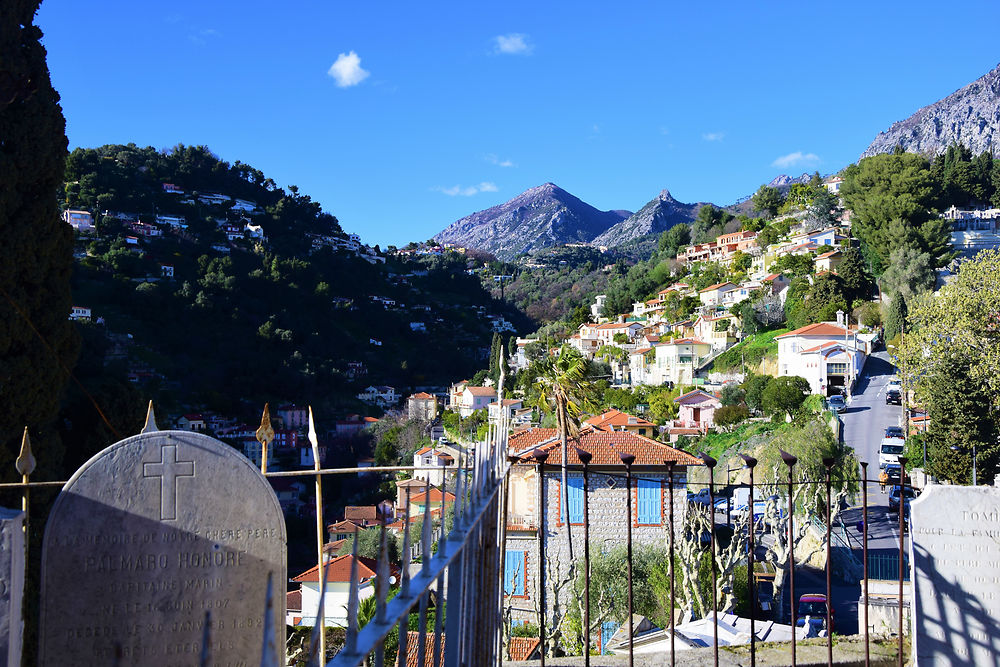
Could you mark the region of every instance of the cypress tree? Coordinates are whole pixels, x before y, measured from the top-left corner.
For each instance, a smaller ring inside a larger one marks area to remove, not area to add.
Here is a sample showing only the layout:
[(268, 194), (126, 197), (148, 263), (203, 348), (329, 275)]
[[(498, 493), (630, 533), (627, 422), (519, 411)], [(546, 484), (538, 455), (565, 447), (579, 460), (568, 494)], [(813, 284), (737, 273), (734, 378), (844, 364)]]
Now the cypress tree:
[(885, 320), (884, 337), (886, 341), (890, 341), (901, 333), (907, 313), (907, 308), (904, 297), (901, 293), (896, 293), (892, 297), (888, 305), (888, 311)]
[(41, 30), (33, 23), (39, 0), (5, 0), (0, 17), (0, 184), (0, 230), (4, 231), (0, 252), (0, 479), (15, 476), (14, 465), (24, 427), (29, 427), (40, 473), (61, 474), (61, 445), (53, 427), (67, 378), (66, 370), (76, 357), (76, 336), (68, 316), (71, 308), (70, 281), (73, 237), (70, 226), (61, 221), (56, 192), (62, 184), (67, 147), (65, 124), (57, 94), (50, 82)]

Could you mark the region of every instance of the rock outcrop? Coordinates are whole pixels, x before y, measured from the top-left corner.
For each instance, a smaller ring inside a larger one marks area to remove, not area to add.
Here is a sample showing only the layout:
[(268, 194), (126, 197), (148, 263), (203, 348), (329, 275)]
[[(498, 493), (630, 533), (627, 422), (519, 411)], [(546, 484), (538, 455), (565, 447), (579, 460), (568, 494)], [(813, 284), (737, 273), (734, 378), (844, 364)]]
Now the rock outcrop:
[(617, 247), (651, 235), (657, 235), (681, 222), (691, 223), (704, 203), (686, 204), (678, 201), (672, 197), (669, 191), (665, 189), (655, 198), (643, 206), (640, 210), (596, 237), (592, 242), (595, 246)]
[(881, 132), (861, 156), (863, 158), (878, 154), (891, 152), (898, 145), (908, 152), (916, 152), (931, 156), (944, 152), (951, 143), (962, 143), (976, 155), (990, 149), (997, 153), (1000, 148), (1000, 65), (980, 78), (939, 101), (922, 108), (905, 120), (894, 123), (888, 130)]

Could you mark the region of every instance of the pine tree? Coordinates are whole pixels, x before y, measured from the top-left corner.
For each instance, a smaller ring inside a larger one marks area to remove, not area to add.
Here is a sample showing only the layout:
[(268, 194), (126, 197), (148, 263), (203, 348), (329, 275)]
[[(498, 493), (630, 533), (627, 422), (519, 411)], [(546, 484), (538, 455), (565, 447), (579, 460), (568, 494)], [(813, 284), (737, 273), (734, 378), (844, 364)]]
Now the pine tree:
[(67, 149), (64, 120), (56, 91), (51, 86), (40, 30), (33, 22), (39, 0), (7, 0), (0, 15), (0, 180), (0, 226), (5, 236), (0, 251), (0, 377), (0, 477), (11, 478), (23, 428), (29, 427), (40, 472), (61, 473), (61, 446), (52, 426), (68, 376), (65, 371), (75, 360), (77, 341), (68, 316), (71, 308), (70, 279), (73, 240), (71, 228), (60, 220), (56, 190), (61, 186)]

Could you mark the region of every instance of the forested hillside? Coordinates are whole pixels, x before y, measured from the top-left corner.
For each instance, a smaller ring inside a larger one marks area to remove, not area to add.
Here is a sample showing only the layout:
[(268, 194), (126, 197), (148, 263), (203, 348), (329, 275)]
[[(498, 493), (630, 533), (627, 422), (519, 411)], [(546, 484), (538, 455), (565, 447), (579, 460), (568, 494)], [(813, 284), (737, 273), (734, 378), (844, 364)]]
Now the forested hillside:
[[(65, 206), (92, 211), (97, 222), (96, 233), (78, 234), (73, 286), (74, 305), (92, 309), (92, 322), (79, 324), (85, 344), (77, 374), (102, 403), (129, 402), (136, 386), (169, 412), (194, 407), (228, 412), (258, 410), (264, 401), (309, 402), (329, 415), (360, 408), (353, 396), (369, 384), (390, 384), (402, 392), (415, 385), (443, 384), (474, 371), (492, 336), (490, 314), (523, 325), (516, 311), (496, 302), (468, 270), (468, 259), (455, 252), (412, 259), (369, 254), (334, 243), (345, 237), (336, 218), (294, 188), (284, 191), (251, 166), (223, 162), (203, 147), (180, 147), (164, 152), (130, 145), (75, 150), (70, 156), (65, 189)], [(235, 221), (263, 229), (263, 239), (224, 233)], [(180, 229), (156, 222), (165, 215), (184, 217), (188, 227)], [(219, 204), (198, 199), (205, 193), (226, 194), (230, 201)], [(253, 211), (237, 209), (239, 198), (256, 204)], [(83, 396), (76, 397), (81, 415), (88, 410)], [(164, 182), (184, 193), (166, 193)]]

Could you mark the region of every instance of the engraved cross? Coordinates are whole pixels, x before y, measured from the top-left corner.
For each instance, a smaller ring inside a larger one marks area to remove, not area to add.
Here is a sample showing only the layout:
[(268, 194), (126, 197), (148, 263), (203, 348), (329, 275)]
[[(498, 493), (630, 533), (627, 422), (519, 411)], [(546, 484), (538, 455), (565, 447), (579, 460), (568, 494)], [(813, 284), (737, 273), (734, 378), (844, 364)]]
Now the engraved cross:
[(143, 478), (160, 478), (160, 488), (161, 520), (175, 520), (177, 516), (177, 477), (193, 477), (195, 473), (194, 461), (177, 461), (177, 445), (163, 445), (161, 449), (160, 462), (143, 462)]

